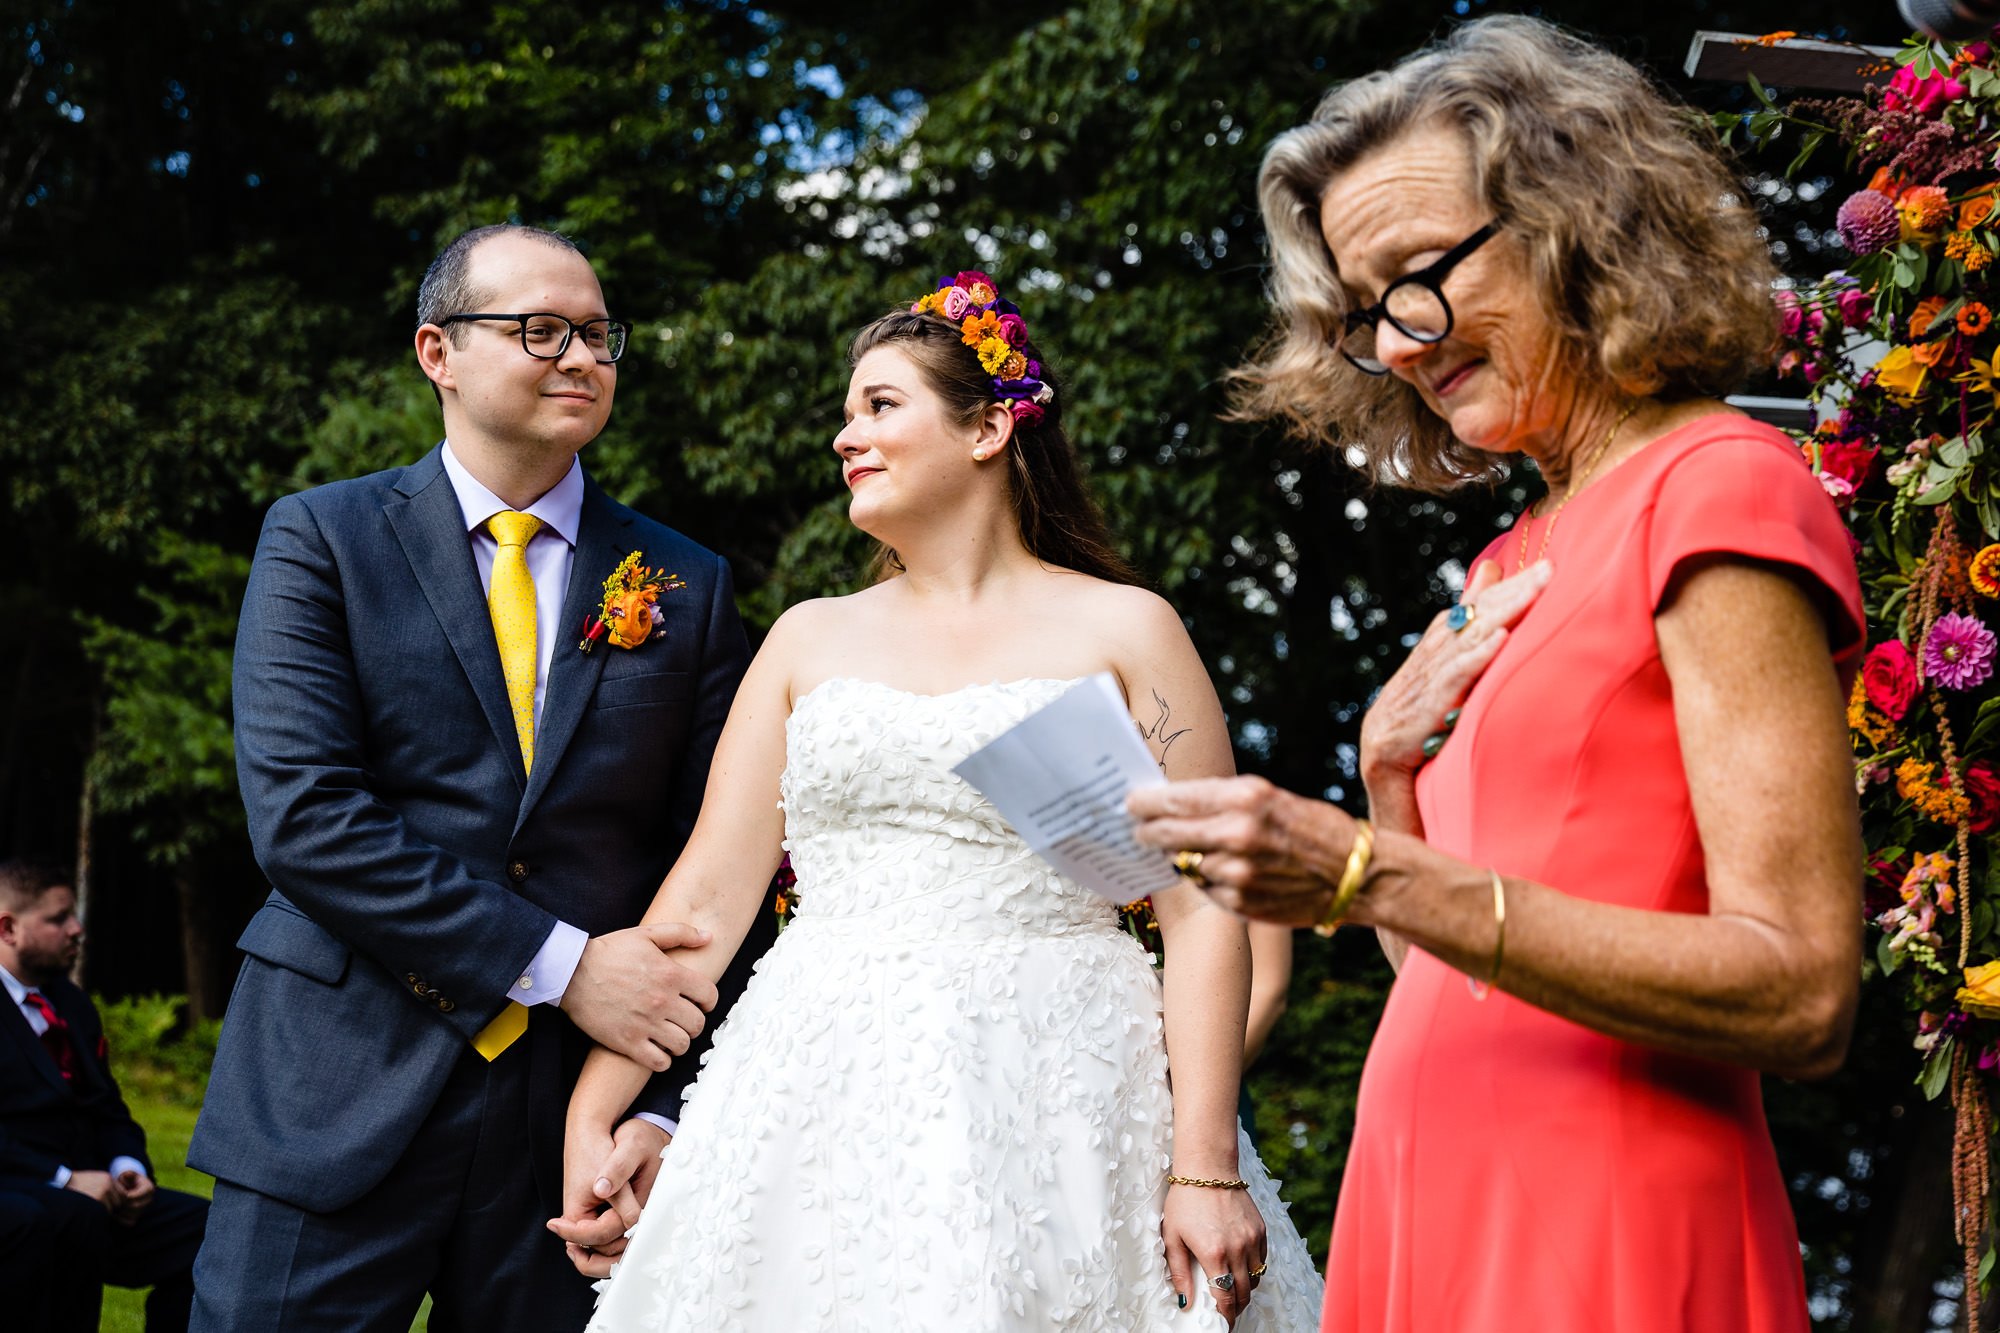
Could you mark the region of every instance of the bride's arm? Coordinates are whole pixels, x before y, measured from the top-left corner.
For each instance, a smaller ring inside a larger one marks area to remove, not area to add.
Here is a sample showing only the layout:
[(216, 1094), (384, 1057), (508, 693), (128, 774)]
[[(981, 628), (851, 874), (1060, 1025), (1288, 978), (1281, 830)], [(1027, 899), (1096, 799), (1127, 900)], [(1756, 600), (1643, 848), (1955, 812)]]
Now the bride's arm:
[[(676, 951), (680, 961), (713, 981), (721, 978), (763, 904), (763, 895), (782, 857), (783, 813), (778, 807), (779, 781), (785, 759), (785, 723), (791, 708), (792, 659), (786, 645), (797, 636), (783, 629), (786, 617), (779, 622), (743, 678), (716, 749), (697, 824), (643, 919), (644, 923), (684, 922), (709, 932), (705, 945)], [(614, 1132), (653, 1072), (621, 1054), (599, 1046), (589, 1054), (569, 1102), (565, 1134), (564, 1216), (549, 1225), (571, 1245), (573, 1259), (582, 1245), (615, 1248), (615, 1239), (635, 1217), (596, 1213), (603, 1198), (617, 1197), (621, 1213), (637, 1213), (627, 1187), (633, 1164), (613, 1154)]]
[[(1191, 1179), (1238, 1180), (1237, 1110), (1251, 974), (1246, 924), (1191, 884), (1184, 883), (1152, 899), (1163, 941), (1165, 1033), (1171, 1070), (1174, 1119), (1172, 1174)], [(1169, 779), (1234, 775), (1234, 765), (1227, 725), (1215, 691), (1176, 614), (1164, 603), (1147, 596), (1126, 631), (1117, 666), (1133, 713)], [(1211, 1291), (1221, 1312), (1233, 1320), (1244, 1308), (1254, 1283), (1248, 1272), (1263, 1262), (1264, 1223), (1243, 1191), (1173, 1185), (1168, 1193), (1164, 1231), (1170, 1274), (1181, 1297), (1195, 1299), (1190, 1258), (1210, 1277), (1233, 1273), (1232, 1292)]]

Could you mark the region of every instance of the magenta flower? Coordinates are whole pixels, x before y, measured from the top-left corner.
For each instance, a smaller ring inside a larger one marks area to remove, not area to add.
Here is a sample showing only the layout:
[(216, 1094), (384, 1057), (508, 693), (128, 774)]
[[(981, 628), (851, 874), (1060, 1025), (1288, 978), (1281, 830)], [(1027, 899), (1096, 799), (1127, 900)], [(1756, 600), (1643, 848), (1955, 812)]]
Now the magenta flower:
[(1901, 67), (1893, 77), (1883, 100), (1884, 107), (1889, 110), (1910, 109), (1921, 115), (1933, 115), (1945, 102), (1965, 96), (1967, 89), (1964, 84), (1934, 69), (1920, 78), (1913, 64)]
[(1925, 644), (1924, 663), (1926, 676), (1948, 688), (1962, 690), (1980, 685), (1992, 678), (1996, 636), (1976, 618), (1952, 611), (1938, 618)]
[(1774, 301), (1779, 314), (1780, 330), (1783, 337), (1790, 339), (1798, 334), (1804, 317), (1802, 301), (1796, 290), (1781, 290), (1775, 294)]
[(1844, 244), (1856, 254), (1874, 253), (1895, 242), (1900, 235), (1900, 221), (1894, 202), (1882, 192), (1865, 189), (1855, 193), (1841, 204), (1836, 217), (1837, 229)]
[(1850, 328), (1858, 327), (1866, 323), (1873, 313), (1873, 302), (1870, 293), (1859, 287), (1843, 288), (1837, 299), (1840, 316), (1844, 325)]

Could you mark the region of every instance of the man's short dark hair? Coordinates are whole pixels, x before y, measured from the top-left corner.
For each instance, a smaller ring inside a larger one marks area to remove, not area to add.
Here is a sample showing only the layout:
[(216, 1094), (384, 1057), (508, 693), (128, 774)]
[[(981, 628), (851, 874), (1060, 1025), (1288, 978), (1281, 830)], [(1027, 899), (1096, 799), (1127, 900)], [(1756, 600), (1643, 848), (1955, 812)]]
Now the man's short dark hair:
[[(470, 280), (470, 259), (474, 250), (485, 241), (501, 235), (514, 235), (539, 241), (552, 247), (581, 255), (579, 248), (568, 239), (555, 232), (518, 224), (498, 224), (471, 229), (454, 239), (431, 263), (421, 284), (417, 304), (417, 327), (440, 324), (451, 315), (479, 312), (479, 308), (493, 297), (489, 290), (474, 287)], [(451, 325), (446, 331), (455, 346), (462, 346), (463, 325)]]
[(18, 912), (30, 910), (50, 891), (59, 887), (73, 887), (74, 878), (68, 867), (52, 861), (20, 859), (0, 860), (0, 910)]

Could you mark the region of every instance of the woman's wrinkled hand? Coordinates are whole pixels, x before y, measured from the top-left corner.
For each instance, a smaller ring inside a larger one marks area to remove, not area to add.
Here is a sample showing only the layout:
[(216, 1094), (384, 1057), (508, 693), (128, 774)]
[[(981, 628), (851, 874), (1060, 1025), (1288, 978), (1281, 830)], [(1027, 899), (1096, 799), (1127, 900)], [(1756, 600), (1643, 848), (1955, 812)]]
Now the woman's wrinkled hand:
[(1452, 611), (1440, 612), (1366, 713), (1361, 730), (1360, 771), (1376, 806), (1381, 789), (1408, 783), (1427, 759), (1425, 743), (1449, 732), (1448, 715), (1455, 711), (1504, 645), (1509, 631), (1545, 588), (1554, 569), (1547, 561), (1538, 562), (1520, 573), (1504, 577), (1499, 561), (1482, 560), (1463, 590), (1459, 604), (1472, 610), (1470, 618), (1459, 630), (1451, 628)]
[[(1197, 1298), (1196, 1286), (1207, 1277), (1209, 1295), (1232, 1326), (1248, 1306), (1261, 1278), (1251, 1275), (1266, 1262), (1266, 1234), (1264, 1221), (1245, 1191), (1189, 1186), (1170, 1186), (1164, 1210), (1163, 1233), (1170, 1279), (1178, 1295), (1191, 1305)], [(1227, 1273), (1231, 1285), (1225, 1292), (1212, 1283)]]
[(1202, 853), (1199, 876), (1214, 900), (1243, 916), (1293, 926), (1313, 925), (1323, 916), (1355, 841), (1356, 821), (1331, 803), (1297, 796), (1258, 776), (1183, 781), (1132, 791), (1126, 807), (1137, 821), (1133, 835), (1142, 845)]

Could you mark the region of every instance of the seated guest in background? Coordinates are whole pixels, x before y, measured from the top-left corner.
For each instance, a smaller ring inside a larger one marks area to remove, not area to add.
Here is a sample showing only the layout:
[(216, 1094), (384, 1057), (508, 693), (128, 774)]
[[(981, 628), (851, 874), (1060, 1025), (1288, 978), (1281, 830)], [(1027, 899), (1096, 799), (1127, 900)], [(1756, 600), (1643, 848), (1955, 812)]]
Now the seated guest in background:
[(209, 1208), (204, 1199), (155, 1186), (142, 1128), (132, 1119), (109, 1069), (100, 1021), (91, 1001), (67, 976), (83, 936), (67, 874), (47, 867), (11, 860), (0, 864), (0, 1030), (0, 1271), (11, 1315), (18, 1299), (37, 1301), (45, 1312), (27, 1328), (82, 1333), (98, 1328), (102, 1284), (153, 1288), (145, 1303), (149, 1333), (186, 1330), (192, 1299), (191, 1271)]
[(1276, 338), (1239, 378), (1248, 414), (1287, 418), (1304, 436), (1364, 458), (1377, 480), (1440, 493), (1532, 458), (1550, 492), (1476, 558), (1460, 604), (1436, 618), (1364, 718), (1359, 758), (1373, 824), (1251, 778), (1175, 783), (1132, 794), (1140, 841), (1184, 850), (1224, 904), (1271, 922), (1373, 925), (1400, 969), (1365, 1066), (1328, 1260), (1324, 1333), (1806, 1333), (1810, 1323), (1798, 1239), (1761, 1106), (1758, 1072), (1821, 1077), (1842, 1063), (1859, 992), (1861, 845), (1843, 703), (1863, 644), (1861, 592), (1841, 520), (1793, 442), (1722, 402), (1773, 347), (1773, 266), (1749, 198), (1704, 122), (1621, 59), (1529, 17), (1476, 20), (1395, 68), (1345, 83), (1267, 152), (1259, 192), (1273, 260)]

